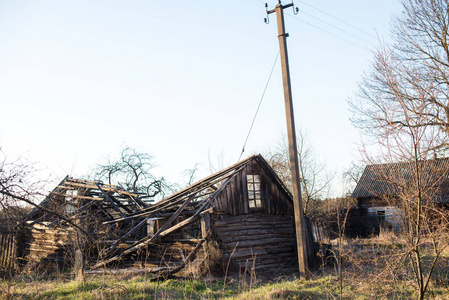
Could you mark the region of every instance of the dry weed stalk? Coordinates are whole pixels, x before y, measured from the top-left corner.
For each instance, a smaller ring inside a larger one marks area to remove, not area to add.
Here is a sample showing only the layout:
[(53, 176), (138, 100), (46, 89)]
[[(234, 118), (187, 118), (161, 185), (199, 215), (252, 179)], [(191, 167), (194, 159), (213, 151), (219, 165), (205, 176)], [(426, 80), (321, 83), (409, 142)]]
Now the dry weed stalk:
[(226, 281), (228, 273), (229, 267), (231, 260), (232, 257), (235, 252), (236, 249), (238, 245), (238, 242), (237, 242), (232, 251), (228, 259), (228, 260), (226, 268), (224, 280), (223, 285), (223, 296), (225, 292)]

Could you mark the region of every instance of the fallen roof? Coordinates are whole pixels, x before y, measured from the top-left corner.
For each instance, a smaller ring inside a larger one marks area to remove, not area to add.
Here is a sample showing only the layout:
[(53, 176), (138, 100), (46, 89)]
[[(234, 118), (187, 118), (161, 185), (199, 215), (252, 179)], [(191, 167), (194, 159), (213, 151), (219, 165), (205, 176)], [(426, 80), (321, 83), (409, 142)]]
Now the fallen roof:
[[(257, 161), (261, 167), (265, 170), (266, 174), (271, 177), (273, 181), (277, 182), (290, 199), (292, 198), (289, 191), (261, 155), (254, 155), (223, 170), (207, 177), (187, 187), (157, 203), (156, 204), (123, 218), (111, 220), (105, 223), (111, 223), (123, 221), (135, 218), (144, 218), (138, 226), (146, 225), (146, 220), (159, 216), (162, 213), (171, 212), (170, 217), (158, 231), (152, 236), (147, 236), (136, 242), (117, 255), (96, 264), (93, 268), (98, 268), (117, 260), (130, 253), (142, 248), (158, 239), (163, 237), (192, 223), (198, 220), (202, 213), (210, 209), (214, 199), (218, 196), (237, 174), (253, 161)], [(172, 223), (184, 210), (191, 210), (191, 216), (177, 224)], [(203, 243), (205, 238), (199, 241), (197, 246)]]
[[(103, 225), (112, 224), (126, 224), (126, 232), (113, 241), (112, 245), (102, 251), (103, 260), (94, 265), (91, 269), (96, 269), (106, 265), (157, 241), (158, 240), (199, 220), (204, 213), (212, 210), (215, 199), (222, 193), (236, 175), (254, 161), (263, 169), (265, 174), (280, 187), (280, 191), (291, 201), (292, 197), (288, 189), (261, 155), (254, 155), (195, 183), (152, 205), (148, 204), (141, 200), (137, 194), (127, 191), (121, 187), (104, 184), (98, 181), (90, 181), (71, 178), (67, 176), (44, 200), (41, 204), (26, 216), (23, 223), (29, 226), (44, 221), (46, 225), (57, 225), (61, 220), (50, 214), (54, 201), (65, 201), (69, 203), (77, 199), (82, 201), (82, 205), (74, 208), (63, 220), (73, 219), (94, 204), (95, 208), (101, 210), (106, 218), (100, 221)], [(124, 248), (118, 249), (119, 244), (123, 244), (127, 240), (150, 220), (156, 220), (162, 218), (167, 219), (154, 235), (148, 235), (141, 237)], [(186, 259), (186, 262), (193, 257), (207, 237), (203, 235), (203, 238), (195, 242), (196, 246)], [(177, 224), (177, 218), (182, 214), (186, 217)], [(169, 269), (170, 273), (176, 272), (180, 267)]]
[(80, 207), (74, 207), (74, 211), (68, 214), (70, 217), (94, 204), (99, 204), (99, 209), (101, 209), (113, 219), (126, 217), (127, 215), (134, 214), (150, 206), (140, 199), (139, 195), (128, 191), (121, 187), (113, 185), (105, 184), (99, 181), (93, 181), (76, 179), (66, 176), (46, 197), (43, 201), (28, 214), (25, 217), (22, 223), (26, 221), (31, 220), (38, 222), (44, 218), (52, 211), (53, 205), (56, 201), (76, 202), (76, 200), (84, 200), (88, 202)]

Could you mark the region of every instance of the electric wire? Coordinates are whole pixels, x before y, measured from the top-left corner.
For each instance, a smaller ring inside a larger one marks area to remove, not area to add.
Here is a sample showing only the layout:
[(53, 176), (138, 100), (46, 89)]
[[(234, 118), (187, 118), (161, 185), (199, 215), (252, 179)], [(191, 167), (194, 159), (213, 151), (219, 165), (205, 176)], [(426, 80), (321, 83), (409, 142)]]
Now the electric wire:
[(320, 9), (305, 2), (301, 0), (297, 0), (300, 2), (322, 13), (352, 28), (373, 38), (377, 39), (377, 37), (365, 31), (342, 20)]
[(315, 19), (319, 20), (319, 21), (328, 25), (349, 35), (353, 37), (363, 41), (373, 46), (377, 46), (375, 45), (369, 41), (356, 35), (349, 32), (348, 31), (334, 25), (317, 17), (310, 14), (304, 11), (300, 11), (303, 13), (301, 14), (307, 15)]
[(278, 51), (270, 73), (263, 92), (257, 108), (251, 124), (249, 130), (242, 148), (242, 150), (238, 159), (238, 163), (239, 162), (245, 150), (246, 145), (248, 141), (250, 135), (256, 119), (263, 100), (270, 81), (275, 67), (279, 57), (280, 53), (280, 51)]
[[(238, 161), (240, 161), (243, 154), (250, 135), (259, 111), (267, 89), (276, 64), (280, 53), (278, 53), (274, 62), (263, 92), (254, 116), (247, 135), (240, 154)], [(306, 21), (288, 13), (285, 14), (295, 19), (324, 32), (361, 49), (372, 52), (369, 48), (361, 46), (353, 42), (339, 36), (318, 26)], [(305, 14), (326, 24), (356, 38), (373, 45), (373, 44), (366, 40), (358, 36), (347, 31), (332, 24), (310, 14), (303, 11), (301, 11)], [(361, 30), (356, 27), (337, 18), (323, 11), (308, 4), (303, 1), (299, 0), (300, 2), (305, 4), (351, 27), (363, 33), (373, 37), (372, 35)], [(257, 0), (264, 4), (266, 3), (261, 0)]]
[[(367, 47), (362, 46), (349, 40), (320, 27), (302, 19), (301, 19), (294, 15), (288, 14), (290, 13), (285, 13), (286, 15), (304, 23), (317, 29), (330, 35), (334, 37), (366, 51), (372, 52), (372, 50)], [(305, 11), (300, 10), (302, 13), (320, 21), (353, 37), (363, 41), (371, 45), (371, 46), (375, 46), (374, 44), (361, 37), (349, 32), (348, 31), (330, 23), (319, 18), (309, 13), (303, 12)], [(324, 14), (329, 16), (336, 20), (369, 36), (376, 38), (376, 37), (346, 22), (339, 19), (324, 11), (304, 2), (305, 1), (297, 0)], [(260, 2), (265, 4), (265, 2), (261, 0), (257, 0)], [(268, 6), (271, 7), (273, 6)]]
[(288, 13), (286, 13), (286, 15), (306, 24), (324, 32), (348, 43), (352, 44), (352, 45), (369, 52), (372, 52), (372, 50), (371, 50), (367, 47), (362, 46), (350, 41), (335, 34), (322, 28), (304, 20), (300, 19), (297, 17)]

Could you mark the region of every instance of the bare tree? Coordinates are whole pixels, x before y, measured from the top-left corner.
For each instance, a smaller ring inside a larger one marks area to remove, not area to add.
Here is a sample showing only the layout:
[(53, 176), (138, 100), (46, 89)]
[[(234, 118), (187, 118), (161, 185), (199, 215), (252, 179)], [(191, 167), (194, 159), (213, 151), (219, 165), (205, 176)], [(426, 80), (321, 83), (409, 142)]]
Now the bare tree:
[[(32, 207), (66, 224), (75, 232), (76, 236), (75, 242), (78, 247), (77, 254), (81, 254), (81, 262), (83, 253), (79, 251), (84, 250), (79, 241), (91, 239), (85, 227), (74, 219), (72, 215), (67, 214), (56, 206), (42, 206), (38, 204), (42, 199), (44, 188), (48, 181), (37, 178), (37, 172), (33, 164), (25, 159), (21, 158), (11, 161), (7, 161), (3, 154), (3, 158), (0, 164), (0, 216), (2, 241), (10, 242), (12, 237), (16, 244), (18, 236), (22, 235), (21, 230), (28, 226), (25, 221), (31, 212)], [(15, 254), (8, 258), (12, 261), (7, 263), (17, 270)], [(77, 273), (77, 280), (84, 280), (84, 272)], [(24, 247), (19, 244), (18, 247)]]
[(403, 234), (406, 244), (402, 255), (397, 256), (397, 266), (402, 266), (405, 275), (410, 268), (416, 282), (419, 299), (423, 299), (430, 283), (432, 274), (441, 256), (442, 251), (448, 246), (447, 217), (439, 208), (436, 199), (440, 188), (446, 184), (449, 173), (447, 169), (430, 170), (425, 161), (434, 155), (446, 151), (447, 145), (449, 107), (447, 91), (448, 83), (446, 75), (449, 75), (449, 51), (446, 43), (448, 18), (448, 3), (444, 1), (422, 0), (403, 0), (404, 14), (393, 24), (393, 33), (397, 43), (391, 47), (382, 47), (376, 54), (372, 72), (363, 79), (357, 101), (352, 103), (355, 125), (362, 129), (371, 131), (371, 136), (375, 136), (380, 149), (378, 155), (374, 158), (365, 151), (364, 156), (369, 162), (395, 163), (402, 162), (404, 167), (400, 172), (384, 174), (382, 180), (394, 188), (401, 211)]
[(384, 174), (379, 174), (381, 181), (389, 185), (396, 195), (393, 201), (389, 195), (383, 200), (395, 202), (399, 205), (401, 211), (400, 215), (403, 231), (402, 236), (406, 242), (402, 253), (396, 253), (392, 258), (396, 267), (400, 267), (405, 276), (411, 270), (416, 283), (419, 299), (423, 299), (429, 286), (435, 268), (442, 257), (442, 252), (449, 246), (448, 233), (448, 223), (447, 213), (439, 203), (438, 197), (447, 193), (447, 186), (449, 182), (449, 168), (439, 165), (437, 161), (425, 159), (428, 157), (428, 149), (434, 149), (434, 145), (440, 141), (438, 132), (432, 127), (415, 126), (421, 119), (414, 117), (405, 119), (407, 126), (401, 127), (386, 128), (384, 133), (378, 138), (382, 153), (375, 159), (370, 159), (390, 163), (401, 162), (399, 167)]
[(346, 193), (348, 197), (352, 192), (356, 186), (362, 174), (364, 169), (364, 165), (360, 162), (356, 162), (352, 161), (350, 167), (345, 170), (342, 175), (344, 175), (342, 177), (344, 188), (345, 193)]
[[(298, 149), (299, 173), (300, 171), (302, 193), (303, 205), (305, 214), (308, 215), (311, 203), (315, 200), (322, 199), (329, 190), (333, 176), (330, 176), (326, 171), (326, 165), (317, 158), (316, 152), (312, 146), (309, 137), (303, 132), (299, 130), (297, 141)], [(288, 143), (285, 136), (283, 135), (274, 148), (269, 149), (264, 155), (267, 159), (268, 162), (288, 188), (291, 189), (292, 183), (289, 161)]]
[[(394, 42), (391, 46), (382, 46), (375, 55), (371, 71), (363, 77), (357, 97), (349, 101), (354, 114), (354, 124), (369, 134), (377, 136), (386, 132), (384, 128), (421, 127), (434, 127), (438, 136), (438, 140), (429, 151), (437, 153), (447, 150), (449, 127), (449, 37), (448, 33), (449, 23), (449, 0), (403, 0), (403, 13), (392, 23), (392, 35)], [(410, 124), (411, 118), (415, 121)]]
[(168, 193), (174, 192), (173, 191), (172, 185), (167, 182), (164, 177), (157, 177), (152, 174), (153, 169), (156, 167), (152, 156), (147, 153), (137, 151), (137, 150), (130, 147), (126, 147), (121, 150), (119, 157), (116, 159), (110, 159), (104, 164), (98, 164), (94, 170), (94, 175), (95, 179), (105, 180), (110, 184), (121, 185), (134, 192), (144, 194), (153, 200), (156, 198), (162, 198)]
[[(30, 204), (34, 204), (34, 201), (28, 199), (36, 199), (36, 197), (42, 196), (42, 191), (46, 181), (34, 178), (36, 171), (33, 163), (30, 162), (23, 158), (16, 159), (11, 161), (7, 160), (4, 154), (0, 150), (0, 154), (2, 157), (0, 163), (0, 208), (3, 228), (4, 227), (10, 228), (16, 225), (19, 220), (30, 210)], [(20, 200), (25, 198), (27, 201)]]
[(403, 236), (407, 242), (402, 255), (396, 256), (405, 274), (410, 267), (416, 283), (419, 299), (423, 299), (428, 289), (431, 278), (443, 251), (448, 245), (448, 226), (447, 213), (443, 213), (436, 200), (442, 188), (447, 185), (449, 170), (441, 169), (433, 170), (425, 163), (427, 159), (446, 153), (448, 149), (449, 117), (449, 46), (448, 42), (449, 14), (449, 2), (445, 0), (402, 0), (403, 12), (392, 24), (393, 45), (381, 46), (375, 54), (371, 71), (363, 77), (357, 97), (350, 101), (354, 124), (376, 140), (380, 148), (378, 156), (374, 159), (365, 151), (364, 156), (370, 162), (394, 163), (403, 161), (405, 170), (401, 173), (384, 176), (383, 181), (394, 187), (401, 209)]
[(195, 182), (197, 173), (198, 172), (199, 164), (200, 163), (196, 163), (192, 169), (188, 169), (184, 170), (184, 177), (185, 175), (188, 179), (186, 184), (185, 185), (185, 186), (189, 186)]

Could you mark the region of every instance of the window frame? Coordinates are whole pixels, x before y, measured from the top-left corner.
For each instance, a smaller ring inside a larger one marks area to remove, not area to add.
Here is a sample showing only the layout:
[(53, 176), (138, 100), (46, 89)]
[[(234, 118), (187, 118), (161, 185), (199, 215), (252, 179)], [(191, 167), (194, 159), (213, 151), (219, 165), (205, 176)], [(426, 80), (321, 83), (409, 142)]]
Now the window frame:
[(250, 210), (258, 210), (263, 209), (263, 202), (261, 184), (261, 176), (257, 174), (249, 174), (247, 175), (246, 176), (246, 182), (248, 206)]

